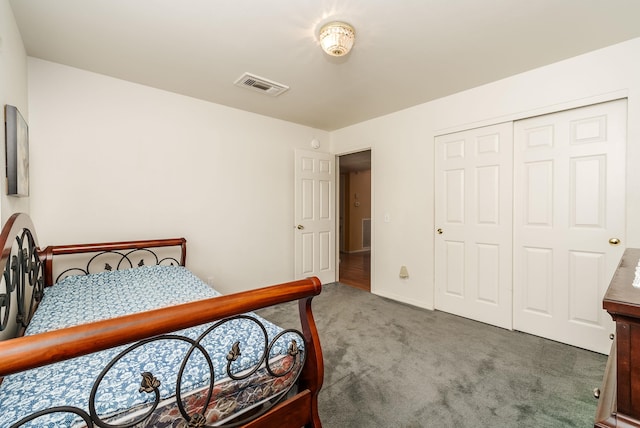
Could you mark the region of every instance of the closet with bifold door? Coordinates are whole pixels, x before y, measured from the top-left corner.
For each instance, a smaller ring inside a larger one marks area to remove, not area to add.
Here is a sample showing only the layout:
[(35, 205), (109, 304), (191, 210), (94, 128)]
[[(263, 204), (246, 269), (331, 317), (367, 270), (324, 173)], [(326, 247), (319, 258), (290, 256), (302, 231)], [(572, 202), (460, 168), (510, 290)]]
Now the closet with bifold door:
[(508, 329), (514, 329), (605, 354), (609, 352), (614, 324), (602, 307), (602, 299), (625, 247), (625, 197), (626, 98), (435, 137), (435, 308), (444, 311)]

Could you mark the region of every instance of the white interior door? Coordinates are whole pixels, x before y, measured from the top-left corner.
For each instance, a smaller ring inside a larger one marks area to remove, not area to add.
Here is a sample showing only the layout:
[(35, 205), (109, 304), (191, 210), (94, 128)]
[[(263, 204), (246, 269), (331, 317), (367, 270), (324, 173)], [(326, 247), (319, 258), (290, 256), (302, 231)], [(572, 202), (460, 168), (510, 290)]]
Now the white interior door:
[[(514, 181), (516, 189), (514, 203), (514, 329), (607, 354), (612, 343), (608, 337), (613, 330), (613, 323), (602, 307), (602, 298), (622, 254), (625, 240), (625, 179), (626, 99), (527, 119), (514, 123)], [(622, 243), (614, 246), (609, 242), (614, 238)]]
[(512, 328), (512, 140), (512, 123), (505, 123), (436, 137), (435, 216), (436, 225), (435, 254), (435, 308), (441, 310), (505, 328)]
[(302, 150), (295, 150), (295, 242), (294, 248), (295, 256), (295, 279), (300, 279), (316, 275), (323, 283), (335, 282), (336, 278), (335, 258), (335, 223), (335, 158), (331, 154)]

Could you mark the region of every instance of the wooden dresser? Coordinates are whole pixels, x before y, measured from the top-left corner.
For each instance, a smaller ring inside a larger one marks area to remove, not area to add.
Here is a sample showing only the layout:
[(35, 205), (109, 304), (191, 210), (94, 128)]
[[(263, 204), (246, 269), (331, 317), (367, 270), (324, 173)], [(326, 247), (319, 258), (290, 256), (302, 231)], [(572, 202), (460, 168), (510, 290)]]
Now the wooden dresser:
[(640, 258), (640, 249), (626, 249), (603, 300), (603, 307), (612, 317), (616, 324), (615, 334), (611, 352), (607, 362), (602, 387), (595, 392), (599, 398), (594, 427), (640, 427), (640, 288), (634, 288), (632, 284), (635, 274), (635, 269)]

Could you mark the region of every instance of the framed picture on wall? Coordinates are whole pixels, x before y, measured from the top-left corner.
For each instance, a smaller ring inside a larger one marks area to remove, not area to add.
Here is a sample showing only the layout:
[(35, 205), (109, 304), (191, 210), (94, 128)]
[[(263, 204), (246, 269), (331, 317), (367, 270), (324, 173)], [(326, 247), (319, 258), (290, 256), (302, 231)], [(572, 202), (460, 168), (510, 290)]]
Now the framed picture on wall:
[(16, 107), (9, 105), (5, 105), (5, 112), (6, 172), (7, 180), (7, 194), (15, 196), (29, 196), (29, 152), (28, 127), (26, 122)]

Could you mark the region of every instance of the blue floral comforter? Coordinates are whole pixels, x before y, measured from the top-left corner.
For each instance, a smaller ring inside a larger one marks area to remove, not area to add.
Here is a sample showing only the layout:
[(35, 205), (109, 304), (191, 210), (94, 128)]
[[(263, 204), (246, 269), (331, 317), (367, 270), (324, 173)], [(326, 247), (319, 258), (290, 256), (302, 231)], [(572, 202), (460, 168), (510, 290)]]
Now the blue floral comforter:
[[(44, 297), (27, 330), (28, 335), (212, 297), (221, 295), (181, 266), (145, 266), (139, 268), (68, 277), (53, 287), (46, 288)], [(88, 411), (89, 396), (93, 383), (103, 369), (124, 347), (119, 347), (6, 377), (0, 387), (0, 427), (5, 427), (36, 411), (62, 405), (77, 407)], [(177, 372), (190, 345), (182, 340), (160, 340), (138, 348), (112, 367), (98, 388), (96, 410), (99, 415), (120, 415), (153, 399), (153, 395), (139, 391), (142, 372), (150, 372), (161, 381), (160, 394), (163, 399), (176, 395)], [(234, 364), (234, 372), (253, 367), (262, 355), (265, 346), (262, 330), (254, 323), (238, 320), (234, 320), (224, 324), (203, 342), (213, 361), (215, 383), (226, 378), (227, 354), (237, 339), (242, 343), (241, 355)], [(209, 385), (210, 371), (202, 355), (196, 353), (189, 359), (180, 387), (181, 393)], [(30, 426), (47, 427), (72, 426), (80, 421), (74, 414), (57, 413), (39, 419)], [(251, 313), (262, 322), (270, 339), (280, 332), (281, 328)], [(195, 339), (210, 325), (205, 325), (175, 333)], [(271, 353), (286, 352), (286, 343), (277, 348)]]

